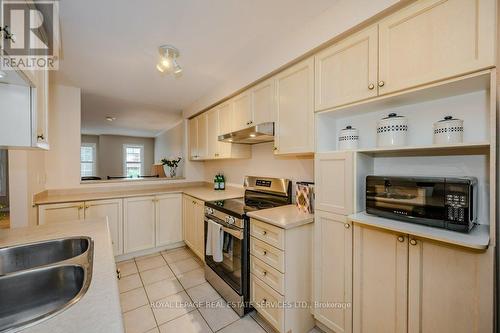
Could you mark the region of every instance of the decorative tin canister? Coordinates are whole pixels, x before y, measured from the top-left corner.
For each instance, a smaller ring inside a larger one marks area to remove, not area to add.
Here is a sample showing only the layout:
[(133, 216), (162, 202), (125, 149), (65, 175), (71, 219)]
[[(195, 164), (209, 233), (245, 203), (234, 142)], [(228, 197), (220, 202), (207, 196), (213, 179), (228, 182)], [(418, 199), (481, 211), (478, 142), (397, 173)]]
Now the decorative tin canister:
[(358, 148), (359, 136), (358, 130), (354, 128), (351, 127), (353, 126), (346, 126), (346, 128), (341, 130), (339, 133), (338, 142), (338, 149), (341, 150), (354, 150)]
[(463, 133), (464, 131), (463, 120), (453, 118), (452, 116), (447, 116), (441, 120), (434, 123), (434, 144), (458, 144), (463, 142)]
[(407, 118), (403, 116), (399, 116), (395, 113), (391, 113), (386, 117), (380, 120), (377, 125), (377, 146), (380, 147), (401, 146), (405, 146), (407, 142), (408, 125)]

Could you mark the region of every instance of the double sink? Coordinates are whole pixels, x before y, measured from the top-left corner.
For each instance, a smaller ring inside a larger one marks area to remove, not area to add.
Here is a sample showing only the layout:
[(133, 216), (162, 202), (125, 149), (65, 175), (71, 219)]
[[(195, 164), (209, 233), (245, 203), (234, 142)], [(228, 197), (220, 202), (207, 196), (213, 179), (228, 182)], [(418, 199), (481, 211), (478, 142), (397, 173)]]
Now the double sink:
[(88, 237), (71, 237), (9, 247), (0, 248), (0, 332), (12, 331), (30, 326), (53, 316), (79, 301), (88, 289), (92, 278), (93, 250), (93, 240)]

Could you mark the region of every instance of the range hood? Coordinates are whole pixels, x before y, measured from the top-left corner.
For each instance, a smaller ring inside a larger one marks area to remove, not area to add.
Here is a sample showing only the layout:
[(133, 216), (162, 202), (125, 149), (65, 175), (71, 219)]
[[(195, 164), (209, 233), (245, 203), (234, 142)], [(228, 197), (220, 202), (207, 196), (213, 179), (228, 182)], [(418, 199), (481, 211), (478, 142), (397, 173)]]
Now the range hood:
[(274, 122), (267, 122), (251, 127), (230, 133), (218, 136), (218, 140), (224, 142), (236, 143), (241, 144), (255, 144), (274, 141)]

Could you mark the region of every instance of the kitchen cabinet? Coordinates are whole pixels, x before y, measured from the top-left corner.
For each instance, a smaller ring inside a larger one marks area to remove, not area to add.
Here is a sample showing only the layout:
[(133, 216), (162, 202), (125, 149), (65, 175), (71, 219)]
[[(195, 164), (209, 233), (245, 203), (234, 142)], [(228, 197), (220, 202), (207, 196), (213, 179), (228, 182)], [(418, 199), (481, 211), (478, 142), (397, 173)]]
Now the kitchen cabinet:
[(232, 125), (233, 131), (241, 130), (249, 126), (253, 125), (252, 111), (251, 104), (251, 99), (250, 95), (248, 91), (247, 91), (237, 96), (232, 99), (233, 106)]
[(197, 123), (198, 121), (197, 127), (198, 131), (197, 138), (197, 159), (206, 159), (208, 156), (208, 117), (207, 113), (203, 113), (197, 117)]
[(207, 158), (218, 158), (220, 155), (221, 148), (219, 144), (218, 138), (219, 132), (219, 108), (215, 108), (207, 111), (207, 137), (208, 139)]
[(275, 154), (305, 154), (314, 153), (314, 58), (312, 57), (298, 63), (276, 75), (275, 79), (276, 89), (277, 108), (276, 112), (277, 116), (275, 130)]
[(322, 51), (315, 56), (315, 110), (318, 111), (361, 100), (377, 96), (378, 52), (378, 28), (376, 25), (366, 29), (347, 38)]
[(49, 106), (49, 71), (43, 70), (37, 70), (36, 73), (36, 117), (34, 117), (35, 124), (34, 125), (34, 136), (35, 146), (39, 148), (45, 149), (49, 149), (49, 131), (48, 126), (49, 118), (48, 114)]
[(124, 198), (124, 253), (128, 253), (148, 249), (155, 247), (155, 229), (156, 225), (155, 220), (155, 206), (156, 198), (153, 196), (148, 196), (144, 197)]
[(82, 220), (84, 219), (84, 202), (72, 202), (70, 203), (48, 204), (39, 206), (38, 213), (38, 223), (41, 225), (55, 223), (60, 222)]
[(354, 224), (353, 257), (353, 332), (373, 331), (380, 332), (454, 332), (491, 332), (493, 328), (493, 296), (491, 292), (494, 284), (490, 263), (493, 259), (493, 251), (489, 250), (485, 252), (471, 250), (435, 241), (420, 239), (413, 236)]
[(410, 236), (409, 240), (408, 285), (408, 333), (427, 332), (458, 333), (479, 332), (493, 332), (493, 314), (491, 310), (493, 306), (493, 272), (486, 269), (492, 261), (493, 251), (485, 252), (476, 252), (438, 242), (422, 239)]
[(324, 212), (315, 210), (314, 235), (314, 267), (313, 271), (314, 281), (314, 301), (324, 306), (318, 306), (313, 309), (313, 313), (316, 319), (333, 331), (340, 333), (352, 332), (352, 307), (339, 307), (325, 306), (333, 303), (342, 304), (352, 304), (352, 227), (346, 216)]
[(189, 120), (188, 128), (189, 126), (189, 158), (192, 160), (196, 160), (198, 157), (198, 120), (197, 118), (193, 118)]
[(495, 17), (496, 9), (494, 0), (422, 0), (402, 9), (381, 21), (379, 25), (379, 94), (385, 94), (463, 74), (494, 66), (495, 62)]
[(166, 194), (164, 195), (160, 195), (156, 197), (156, 247), (164, 246), (182, 242), (183, 238), (182, 231), (182, 194)]
[(184, 238), (185, 243), (200, 259), (204, 260), (204, 223), (204, 202), (190, 196), (184, 195), (183, 198), (183, 216)]
[(123, 254), (123, 220), (122, 216), (123, 210), (122, 203), (122, 199), (114, 199), (112, 200), (106, 200), (86, 201), (84, 210), (85, 214), (85, 219), (107, 218), (111, 238), (113, 247), (114, 255), (118, 255)]
[(250, 222), (250, 300), (256, 311), (279, 333), (292, 332), (309, 332), (314, 326), (314, 319), (310, 312), (309, 308), (300, 305), (288, 307), (282, 305), (311, 300), (312, 283), (311, 278), (312, 264), (310, 259), (312, 255), (312, 240), (313, 232), (312, 224), (307, 224), (288, 229), (284, 229), (252, 218)]
[(371, 332), (400, 333), (407, 332), (407, 323), (406, 319), (407, 309), (407, 283), (408, 255), (408, 241), (406, 236), (394, 233), (365, 227), (354, 224), (353, 255), (353, 332)]
[(315, 209), (342, 215), (348, 215), (353, 213), (354, 207), (354, 156), (352, 152), (334, 152), (330, 153), (319, 153), (315, 154), (315, 183), (322, 185), (316, 187), (315, 202)]
[(257, 125), (268, 122), (274, 122), (275, 120), (276, 107), (275, 100), (275, 80), (271, 78), (259, 84), (252, 88), (250, 92), (251, 96), (252, 106), (252, 125)]

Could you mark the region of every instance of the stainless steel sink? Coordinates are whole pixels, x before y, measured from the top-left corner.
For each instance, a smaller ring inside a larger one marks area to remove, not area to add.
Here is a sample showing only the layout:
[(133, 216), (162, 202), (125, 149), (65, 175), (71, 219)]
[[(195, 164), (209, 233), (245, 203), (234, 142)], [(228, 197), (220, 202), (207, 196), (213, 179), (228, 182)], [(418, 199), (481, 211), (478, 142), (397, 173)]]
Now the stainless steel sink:
[[(93, 241), (87, 237), (75, 237), (48, 241), (0, 249), (0, 261), (10, 263), (6, 265), (2, 264), (4, 275), (0, 276), (0, 332), (11, 331), (24, 328), (54, 316), (79, 301), (89, 288), (92, 276), (93, 252)], [(18, 256), (19, 261), (13, 260), (13, 256)]]
[(0, 248), (0, 275), (3, 275), (14, 272), (47, 265), (59, 262), (78, 256), (88, 250), (91, 240), (87, 237), (76, 237), (72, 238), (68, 238), (52, 240), (44, 242), (40, 242), (4, 248)]

